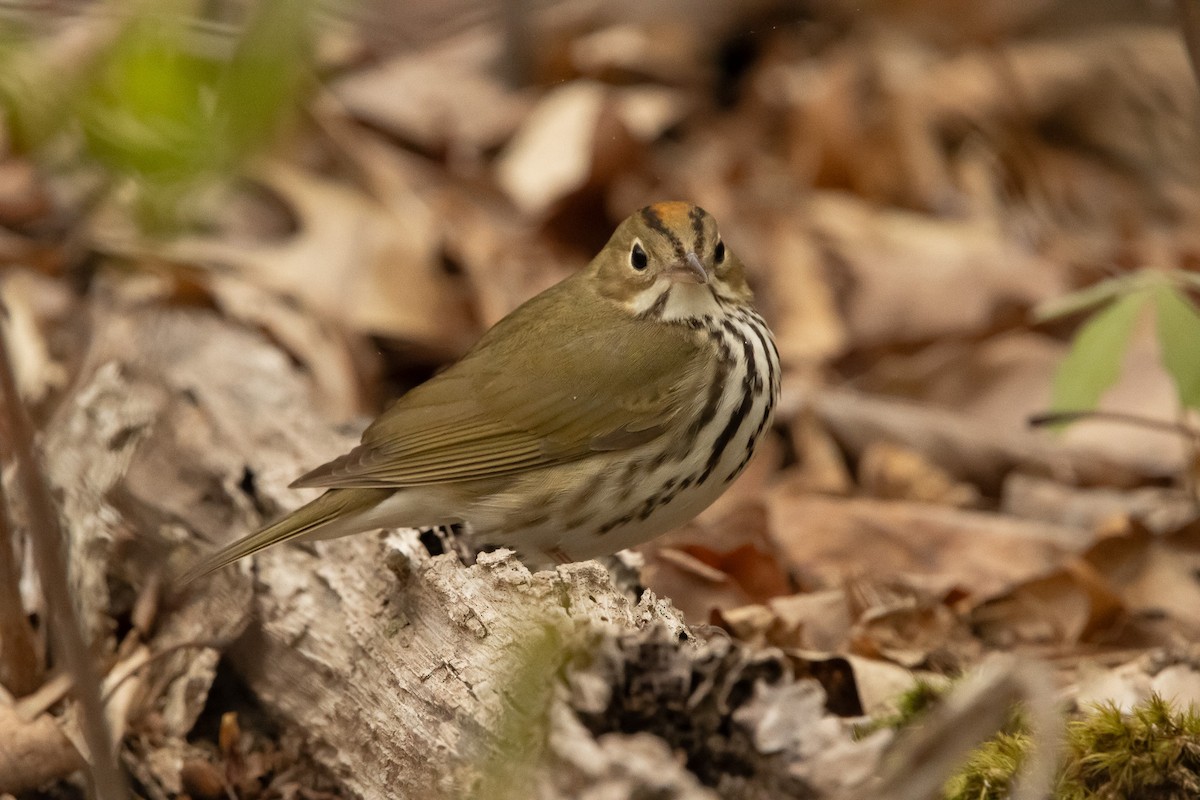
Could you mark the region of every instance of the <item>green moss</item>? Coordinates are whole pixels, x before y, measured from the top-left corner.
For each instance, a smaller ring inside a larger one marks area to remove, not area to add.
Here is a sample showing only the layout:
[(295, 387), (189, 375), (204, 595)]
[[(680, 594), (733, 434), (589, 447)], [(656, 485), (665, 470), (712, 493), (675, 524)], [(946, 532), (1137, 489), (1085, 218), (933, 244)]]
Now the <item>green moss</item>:
[(897, 697), (895, 703), (896, 711), (889, 715), (879, 717), (867, 723), (856, 727), (854, 731), (856, 738), (862, 738), (878, 730), (885, 729), (897, 730), (907, 727), (933, 707), (948, 691), (950, 685), (936, 685), (922, 678), (917, 678), (912, 687)]
[(1058, 794), (1061, 800), (1136, 797), (1151, 800), (1171, 800), (1200, 797), (1200, 716), (1194, 706), (1179, 712), (1158, 695), (1153, 695), (1126, 715), (1111, 704), (1093, 707), (1080, 719), (1069, 723), (1067, 730), (1067, 755)]
[(943, 792), (946, 800), (1001, 800), (1007, 797), (1013, 778), (1019, 771), (1029, 747), (1031, 738), (1026, 731), (1010, 732), (1001, 732), (972, 752), (966, 764), (946, 783)]
[[(1067, 723), (1064, 751), (1052, 800), (1193, 800), (1200, 797), (1200, 714), (1193, 705), (1181, 711), (1156, 694), (1126, 713), (1111, 704), (1090, 707)], [(1009, 789), (1034, 741), (1024, 716), (1016, 709), (1004, 729), (973, 751), (965, 764), (947, 782), (942, 793), (946, 800), (1003, 800), (1009, 796)], [(926, 685), (918, 685), (897, 699), (898, 713), (877, 720), (869, 729), (900, 728), (913, 724), (945, 692)]]

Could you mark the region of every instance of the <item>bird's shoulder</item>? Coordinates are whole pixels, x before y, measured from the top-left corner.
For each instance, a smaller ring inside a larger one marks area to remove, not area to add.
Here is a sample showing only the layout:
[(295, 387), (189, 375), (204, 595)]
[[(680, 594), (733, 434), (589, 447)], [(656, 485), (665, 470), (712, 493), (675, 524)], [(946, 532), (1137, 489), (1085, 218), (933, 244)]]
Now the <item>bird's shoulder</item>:
[(587, 296), (585, 287), (564, 282), (527, 302), (495, 326), (458, 362), (401, 397), (364, 432), (361, 445), (348, 455), (310, 473), (298, 483), (317, 486), (393, 485), (432, 480), (461, 480), (559, 463), (597, 451), (633, 447), (658, 437), (700, 392), (704, 377), (705, 339), (686, 327), (633, 316), (598, 295)]

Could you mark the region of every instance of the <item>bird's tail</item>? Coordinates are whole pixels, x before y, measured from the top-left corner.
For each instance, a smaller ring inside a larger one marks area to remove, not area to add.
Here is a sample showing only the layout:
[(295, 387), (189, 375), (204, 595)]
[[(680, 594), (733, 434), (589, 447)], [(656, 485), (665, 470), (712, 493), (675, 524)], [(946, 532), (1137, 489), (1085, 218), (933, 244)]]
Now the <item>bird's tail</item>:
[[(189, 567), (179, 578), (181, 584), (185, 584), (245, 557), (278, 543), (313, 535), (320, 537), (321, 529), (333, 523), (355, 517), (369, 510), (393, 493), (390, 489), (347, 488), (330, 490), (269, 526), (242, 538), (204, 557)], [(340, 533), (350, 533), (357, 529), (351, 528)]]

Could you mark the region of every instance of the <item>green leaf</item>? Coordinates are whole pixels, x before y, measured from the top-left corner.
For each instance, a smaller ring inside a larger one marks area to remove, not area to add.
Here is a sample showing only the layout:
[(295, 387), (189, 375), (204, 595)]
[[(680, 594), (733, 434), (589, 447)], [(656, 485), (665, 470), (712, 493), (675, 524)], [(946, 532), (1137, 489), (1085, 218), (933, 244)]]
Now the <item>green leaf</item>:
[(185, 0), (146, 0), (96, 68), (82, 112), (86, 139), (93, 154), (113, 170), (159, 180), (182, 181), (233, 170), (258, 149), (267, 144), (282, 122), (295, 114), (302, 93), (311, 83), (313, 40), (315, 36), (314, 0), (253, 4), (241, 24), (231, 28), (233, 51), (209, 45), (197, 32)]
[(169, 0), (163, 4), (162, 13), (154, 14), (143, 8), (129, 18), (123, 31), (94, 69), (88, 90), (78, 111), (89, 154), (111, 171), (164, 180), (187, 180), (212, 168), (219, 139), (206, 97), (221, 68), (218, 60), (187, 48), (187, 22), (177, 2)]
[(1190, 301), (1174, 287), (1164, 286), (1157, 287), (1155, 294), (1155, 303), (1157, 319), (1157, 329), (1164, 366), (1174, 382), (1181, 402), (1186, 408), (1200, 408), (1200, 315)]
[(1116, 382), (1132, 332), (1140, 311), (1150, 299), (1149, 291), (1143, 289), (1124, 296), (1093, 316), (1078, 332), (1070, 351), (1056, 373), (1053, 390), (1052, 405), (1053, 410), (1089, 410), (1095, 407), (1101, 395)]
[(233, 59), (221, 82), (216, 109), (226, 123), (225, 134), (233, 148), (240, 153), (250, 152), (268, 142), (280, 124), (296, 112), (301, 98), (314, 81), (313, 74), (316, 3), (311, 0), (292, 0), (288, 2), (263, 2), (251, 13)]

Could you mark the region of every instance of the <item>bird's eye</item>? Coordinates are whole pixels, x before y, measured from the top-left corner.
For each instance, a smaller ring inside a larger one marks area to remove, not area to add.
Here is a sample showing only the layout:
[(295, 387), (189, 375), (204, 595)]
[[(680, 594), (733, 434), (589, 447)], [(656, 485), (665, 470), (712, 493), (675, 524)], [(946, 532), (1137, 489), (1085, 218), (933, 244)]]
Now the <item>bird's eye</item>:
[(639, 241), (635, 241), (632, 246), (629, 257), (631, 266), (636, 270), (641, 271), (646, 269), (648, 265), (648, 256), (646, 252)]
[(720, 264), (725, 260), (726, 249), (722, 240), (718, 240), (715, 247), (714, 254), (714, 260), (716, 264)]

